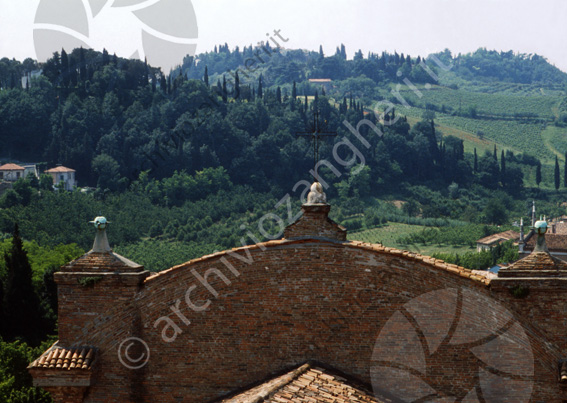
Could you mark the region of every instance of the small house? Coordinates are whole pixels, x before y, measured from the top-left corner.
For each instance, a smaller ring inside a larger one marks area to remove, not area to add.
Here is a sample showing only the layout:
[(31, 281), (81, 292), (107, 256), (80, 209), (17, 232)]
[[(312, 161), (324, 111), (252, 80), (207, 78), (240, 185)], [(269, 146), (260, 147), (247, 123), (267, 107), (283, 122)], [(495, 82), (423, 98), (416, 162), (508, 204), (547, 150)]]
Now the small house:
[(62, 185), (64, 190), (72, 191), (76, 185), (75, 174), (76, 170), (62, 166), (58, 166), (45, 171), (45, 172), (53, 177), (54, 188), (57, 188)]
[(517, 243), (520, 238), (520, 234), (516, 231), (510, 230), (485, 237), (476, 241), (477, 245), (477, 251), (480, 252), (485, 250), (489, 250), (493, 247), (499, 244), (507, 241), (512, 240)]
[(0, 180), (12, 182), (16, 181), (21, 178), (25, 178), (25, 168), (19, 165), (12, 163), (8, 163), (0, 166)]

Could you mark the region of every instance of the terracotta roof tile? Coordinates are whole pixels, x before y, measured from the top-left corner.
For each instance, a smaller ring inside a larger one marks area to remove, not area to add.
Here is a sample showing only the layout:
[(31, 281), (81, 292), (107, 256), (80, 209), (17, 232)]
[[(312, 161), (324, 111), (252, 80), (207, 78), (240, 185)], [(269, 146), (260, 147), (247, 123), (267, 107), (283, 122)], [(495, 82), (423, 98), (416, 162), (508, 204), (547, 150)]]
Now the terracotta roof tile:
[(16, 164), (10, 163), (9, 163), (1, 166), (0, 165), (0, 170), (4, 171), (21, 170), (25, 170), (25, 168)]
[(27, 368), (61, 369), (62, 370), (90, 370), (95, 360), (98, 351), (94, 348), (89, 346), (82, 346), (70, 348), (65, 348), (61, 346), (56, 342), (38, 358), (31, 363)]
[(308, 402), (313, 403), (348, 402), (373, 403), (383, 403), (392, 401), (374, 395), (370, 388), (352, 380), (347, 379), (331, 370), (325, 369), (316, 365), (305, 364), (300, 367), (235, 396), (221, 401), (223, 403), (256, 403), (260, 402), (273, 403), (291, 403)]
[(75, 170), (73, 169), (62, 166), (57, 166), (59, 167), (52, 168), (45, 171), (47, 173), (56, 173), (71, 172), (75, 172)]
[(478, 243), (482, 244), (491, 245), (497, 242), (511, 240), (519, 240), (520, 234), (513, 230), (503, 232), (487, 236), (476, 241)]

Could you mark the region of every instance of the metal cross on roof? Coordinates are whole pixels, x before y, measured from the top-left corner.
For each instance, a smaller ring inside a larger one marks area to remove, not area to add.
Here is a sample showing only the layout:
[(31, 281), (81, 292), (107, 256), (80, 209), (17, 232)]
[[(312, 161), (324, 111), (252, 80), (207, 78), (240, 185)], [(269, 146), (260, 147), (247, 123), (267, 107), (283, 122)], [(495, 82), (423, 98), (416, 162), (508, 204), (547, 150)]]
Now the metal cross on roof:
[(319, 142), (322, 137), (329, 137), (338, 135), (336, 132), (330, 132), (324, 131), (327, 125), (327, 121), (324, 121), (323, 127), (319, 122), (319, 111), (315, 109), (313, 119), (313, 123), (310, 128), (310, 131), (304, 132), (296, 132), (296, 136), (308, 136), (312, 138), (313, 144), (314, 171), (316, 173), (317, 163), (319, 159)]

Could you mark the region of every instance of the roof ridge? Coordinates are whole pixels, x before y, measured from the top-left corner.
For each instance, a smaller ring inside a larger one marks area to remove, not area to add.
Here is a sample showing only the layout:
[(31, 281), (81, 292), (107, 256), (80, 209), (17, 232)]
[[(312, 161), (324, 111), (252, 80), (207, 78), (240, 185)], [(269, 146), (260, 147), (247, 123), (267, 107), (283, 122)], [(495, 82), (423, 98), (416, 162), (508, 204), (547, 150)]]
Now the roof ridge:
[(355, 240), (349, 241), (340, 241), (328, 238), (312, 237), (313, 238), (289, 239), (285, 239), (273, 240), (234, 248), (216, 252), (196, 258), (151, 275), (146, 278), (144, 282), (155, 280), (174, 271), (185, 269), (199, 262), (206, 261), (221, 256), (225, 256), (242, 251), (259, 249), (264, 250), (269, 247), (274, 247), (315, 242), (318, 243), (326, 243), (346, 246), (344, 247), (357, 248), (395, 255), (414, 261), (421, 261), (434, 267), (481, 283), (487, 287), (490, 283), (491, 279), (478, 274), (469, 269), (428, 256), (409, 251), (386, 247), (381, 244), (373, 244)]

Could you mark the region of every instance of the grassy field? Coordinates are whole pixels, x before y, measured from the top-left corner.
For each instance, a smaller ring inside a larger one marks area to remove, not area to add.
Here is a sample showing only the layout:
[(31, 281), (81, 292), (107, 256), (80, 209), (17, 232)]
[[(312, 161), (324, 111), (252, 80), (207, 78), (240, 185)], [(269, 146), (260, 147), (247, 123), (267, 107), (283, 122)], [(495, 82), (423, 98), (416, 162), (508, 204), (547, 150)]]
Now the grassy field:
[(455, 247), (450, 245), (425, 245), (419, 244), (407, 245), (396, 242), (398, 238), (422, 231), (425, 226), (388, 222), (387, 225), (377, 228), (356, 232), (349, 233), (348, 240), (356, 240), (371, 243), (381, 243), (385, 246), (411, 251), (425, 255), (431, 255), (436, 252), (451, 253), (458, 253), (460, 254), (468, 252), (475, 251), (475, 248), (468, 246)]

